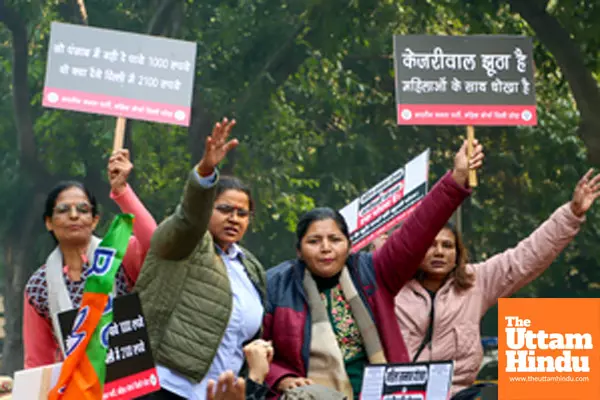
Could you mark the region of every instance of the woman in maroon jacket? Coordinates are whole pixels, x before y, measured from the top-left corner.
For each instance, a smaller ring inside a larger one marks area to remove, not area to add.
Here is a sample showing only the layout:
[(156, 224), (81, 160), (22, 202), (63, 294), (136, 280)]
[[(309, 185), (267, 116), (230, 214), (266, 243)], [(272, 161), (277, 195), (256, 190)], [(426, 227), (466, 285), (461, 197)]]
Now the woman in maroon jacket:
[(314, 383), (333, 388), (351, 399), (357, 399), (361, 390), (363, 370), (368, 363), (410, 362), (394, 313), (394, 298), (404, 284), (412, 278), (435, 236), (470, 192), (466, 187), (469, 169), (478, 169), (482, 164), (484, 156), (480, 145), (476, 144), (471, 160), (467, 156), (465, 142), (455, 157), (454, 170), (446, 174), (432, 189), (406, 221), (401, 229), (396, 231), (381, 249), (372, 254), (365, 252), (350, 254), (351, 247), (347, 225), (340, 213), (328, 208), (317, 208), (304, 215), (297, 225), (297, 259), (283, 263), (267, 272), (267, 301), (264, 329), (265, 338), (272, 341), (276, 352), (266, 383), (279, 392)]

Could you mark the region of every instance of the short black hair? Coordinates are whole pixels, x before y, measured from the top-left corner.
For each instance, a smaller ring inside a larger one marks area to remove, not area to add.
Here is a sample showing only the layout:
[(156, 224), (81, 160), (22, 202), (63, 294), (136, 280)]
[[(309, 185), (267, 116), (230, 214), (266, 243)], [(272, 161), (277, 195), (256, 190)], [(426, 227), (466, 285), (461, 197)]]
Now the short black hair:
[(254, 213), (255, 207), (250, 187), (238, 178), (231, 176), (224, 175), (226, 176), (220, 176), (218, 181), (216, 185), (216, 194), (215, 199), (219, 197), (223, 193), (228, 190), (233, 190), (240, 191), (246, 194), (248, 198), (249, 205), (251, 213)]

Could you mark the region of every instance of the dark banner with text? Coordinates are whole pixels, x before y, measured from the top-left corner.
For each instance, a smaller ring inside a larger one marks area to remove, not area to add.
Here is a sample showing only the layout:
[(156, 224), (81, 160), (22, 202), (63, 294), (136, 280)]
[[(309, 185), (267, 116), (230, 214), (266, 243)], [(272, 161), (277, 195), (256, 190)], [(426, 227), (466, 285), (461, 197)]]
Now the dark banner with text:
[(497, 35), (449, 36), (407, 35), (394, 37), (395, 80), (397, 108), (397, 121), (399, 125), (537, 125), (537, 119), (531, 38), (522, 36)]
[[(160, 389), (158, 376), (155, 367), (140, 301), (137, 294), (133, 293), (115, 298), (113, 308), (114, 321), (109, 330), (109, 347), (106, 360), (106, 379), (103, 400), (118, 400), (131, 399), (151, 393)], [(63, 336), (67, 342), (73, 323), (77, 314), (77, 310), (71, 310), (58, 315)]]

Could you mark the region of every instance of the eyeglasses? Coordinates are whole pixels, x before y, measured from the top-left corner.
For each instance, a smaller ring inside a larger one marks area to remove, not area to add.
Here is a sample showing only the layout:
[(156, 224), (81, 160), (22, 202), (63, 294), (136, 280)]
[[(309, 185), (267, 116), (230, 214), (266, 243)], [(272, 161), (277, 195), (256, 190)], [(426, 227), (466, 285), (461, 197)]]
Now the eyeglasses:
[(90, 214), (92, 211), (92, 207), (89, 203), (81, 202), (80, 203), (74, 204), (61, 203), (54, 207), (54, 212), (58, 214), (66, 214), (70, 212), (74, 207), (76, 212), (80, 214)]
[(220, 204), (215, 206), (215, 209), (221, 213), (227, 215), (233, 215), (234, 212), (237, 212), (237, 216), (241, 218), (245, 218), (249, 216), (250, 215), (250, 211), (246, 209), (240, 208), (226, 204)]

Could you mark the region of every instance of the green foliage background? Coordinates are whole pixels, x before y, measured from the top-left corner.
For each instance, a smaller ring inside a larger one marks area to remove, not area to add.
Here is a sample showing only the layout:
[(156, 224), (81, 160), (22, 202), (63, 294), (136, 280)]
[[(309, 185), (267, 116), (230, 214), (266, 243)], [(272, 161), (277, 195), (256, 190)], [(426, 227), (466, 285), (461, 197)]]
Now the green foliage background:
[[(589, 151), (577, 131), (582, 119), (562, 68), (526, 21), (504, 1), (410, 0), (299, 0), (291, 1), (243, 0), (163, 1), (153, 0), (87, 0), (89, 25), (142, 33), (164, 4), (172, 8), (160, 34), (198, 43), (194, 126), (189, 129), (132, 121), (127, 144), (134, 156), (135, 173), (130, 182), (159, 223), (177, 204), (188, 169), (197, 161), (209, 126), (223, 116), (235, 116), (239, 122), (233, 133), (242, 142), (224, 169), (251, 183), (259, 206), (245, 243), (268, 267), (295, 256), (293, 230), (300, 214), (318, 204), (339, 208), (426, 148), (432, 149), (431, 182), (435, 182), (452, 164), (452, 158), (465, 133), (461, 127), (400, 127), (395, 124), (392, 36), (396, 34), (521, 34), (534, 36), (539, 125), (533, 128), (477, 128), (476, 135), (484, 144), (487, 157), (478, 188), (463, 210), (464, 235), (473, 260), (482, 260), (517, 244), (569, 198), (578, 179), (589, 167)], [(7, 20), (0, 27), (0, 252), (7, 308), (13, 310), (6, 328), (13, 342), (5, 343), (4, 354), (17, 354), (20, 343), (20, 305), (24, 281), (43, 261), (53, 245), (43, 226), (40, 199), (57, 180), (67, 177), (86, 181), (102, 200), (103, 233), (116, 210), (109, 198), (105, 167), (112, 143), (115, 118), (46, 109), (41, 106), (50, 21), (78, 22), (76, 1), (0, 0), (0, 11), (10, 9), (18, 15), (27, 35), (27, 87), (19, 87), (29, 94), (30, 121), (34, 134), (34, 157), (24, 157), (23, 133), (13, 101), (13, 37)], [(545, 274), (521, 291), (518, 296), (553, 297), (598, 296), (600, 249), (598, 245), (598, 206), (589, 213), (583, 231)], [(588, 70), (596, 80), (599, 72), (600, 8), (596, 2), (557, 0), (548, 2), (521, 0), (525, 4), (539, 6), (565, 29)], [(494, 310), (484, 319), (483, 334), (497, 334)], [(4, 361), (4, 370), (18, 368), (20, 360)]]

